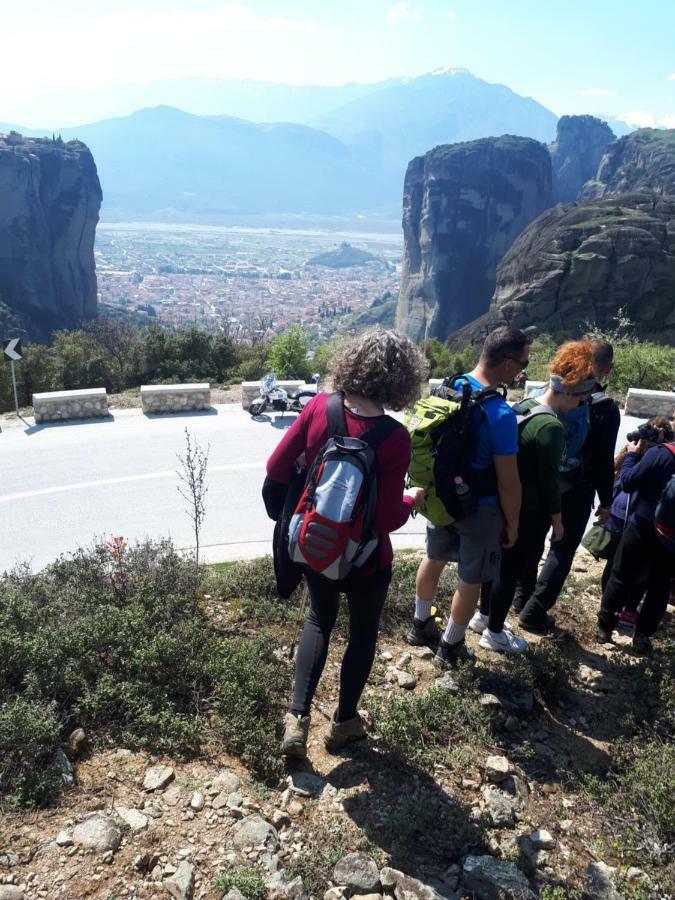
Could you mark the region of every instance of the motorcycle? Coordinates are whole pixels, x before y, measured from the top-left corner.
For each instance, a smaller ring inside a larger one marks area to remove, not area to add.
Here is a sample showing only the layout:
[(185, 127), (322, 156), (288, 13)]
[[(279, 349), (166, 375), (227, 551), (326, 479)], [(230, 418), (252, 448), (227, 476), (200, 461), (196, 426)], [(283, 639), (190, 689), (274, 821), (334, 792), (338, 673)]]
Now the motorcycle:
[[(276, 374), (268, 373), (261, 381), (259, 397), (252, 401), (249, 410), (251, 417), (255, 418), (268, 411), (291, 412), (300, 413), (308, 402), (317, 394), (313, 391), (303, 390), (291, 395), (283, 388), (277, 384)], [(314, 375), (311, 383), (318, 384), (319, 375)]]

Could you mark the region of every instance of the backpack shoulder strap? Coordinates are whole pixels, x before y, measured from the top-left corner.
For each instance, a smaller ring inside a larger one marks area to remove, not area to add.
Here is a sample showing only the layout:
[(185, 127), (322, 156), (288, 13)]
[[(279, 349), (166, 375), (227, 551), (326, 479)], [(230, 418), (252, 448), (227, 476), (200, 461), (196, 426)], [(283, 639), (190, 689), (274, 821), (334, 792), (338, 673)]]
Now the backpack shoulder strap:
[(341, 436), (347, 436), (348, 433), (344, 411), (344, 398), (342, 393), (335, 392), (328, 395), (326, 406), (326, 410), (328, 429), (328, 437)]
[(557, 418), (554, 412), (548, 407), (544, 405), (537, 405), (528, 410), (524, 408), (521, 403), (514, 405), (513, 410), (516, 414), (517, 420), (519, 426), (524, 423), (530, 420), (537, 415), (547, 415), (553, 418)]
[(487, 387), (475, 392), (472, 397), (472, 398), (475, 403), (482, 404), (491, 399), (496, 398), (506, 400), (507, 394), (507, 389), (505, 385), (499, 385), (495, 387)]
[(361, 439), (369, 445), (374, 451), (398, 428), (404, 426), (391, 416), (385, 415), (368, 431), (361, 435)]
[(674, 456), (675, 454), (675, 443), (667, 443), (663, 445), (666, 449), (668, 449)]

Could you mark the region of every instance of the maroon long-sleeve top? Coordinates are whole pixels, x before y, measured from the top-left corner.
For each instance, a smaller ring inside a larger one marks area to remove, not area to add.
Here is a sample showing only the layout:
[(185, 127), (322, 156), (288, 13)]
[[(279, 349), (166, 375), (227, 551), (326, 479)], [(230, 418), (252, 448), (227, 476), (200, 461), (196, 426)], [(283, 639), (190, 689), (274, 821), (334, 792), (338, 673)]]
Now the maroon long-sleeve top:
[[(393, 551), (389, 534), (403, 526), (409, 518), (413, 505), (412, 497), (403, 496), (407, 470), (410, 462), (411, 448), (409, 434), (403, 426), (395, 429), (380, 445), (376, 450), (378, 482), (378, 493), (374, 521), (374, 526), (379, 535), (378, 568), (389, 566), (393, 559)], [(328, 430), (326, 408), (328, 393), (319, 393), (316, 398), (310, 401), (292, 427), (287, 431), (267, 462), (267, 475), (274, 481), (285, 483), (290, 481), (294, 463), (304, 451), (308, 468), (327, 440)], [(376, 424), (377, 418), (360, 416), (345, 408), (345, 419), (349, 437), (359, 437)]]

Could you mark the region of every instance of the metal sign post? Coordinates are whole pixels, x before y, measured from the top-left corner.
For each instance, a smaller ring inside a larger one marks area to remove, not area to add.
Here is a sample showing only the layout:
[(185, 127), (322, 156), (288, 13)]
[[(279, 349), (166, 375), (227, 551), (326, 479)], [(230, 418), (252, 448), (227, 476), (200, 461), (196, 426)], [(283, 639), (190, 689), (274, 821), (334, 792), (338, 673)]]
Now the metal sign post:
[(3, 345), (3, 352), (5, 357), (10, 360), (11, 371), (15, 404), (16, 415), (20, 418), (16, 380), (15, 365), (15, 361), (22, 359), (21, 346), (21, 339), (16, 338), (5, 341)]

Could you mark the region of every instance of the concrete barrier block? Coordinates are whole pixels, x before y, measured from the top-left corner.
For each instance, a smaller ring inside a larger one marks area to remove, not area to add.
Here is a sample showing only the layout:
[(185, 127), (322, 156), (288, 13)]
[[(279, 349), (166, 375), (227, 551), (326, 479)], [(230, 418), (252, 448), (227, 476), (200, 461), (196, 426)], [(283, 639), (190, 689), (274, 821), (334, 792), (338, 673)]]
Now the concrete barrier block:
[(211, 409), (210, 383), (193, 383), (191, 384), (154, 385), (142, 385), (140, 390), (141, 404), (143, 412), (156, 414), (195, 411), (205, 411)]
[(525, 385), (523, 397), (528, 397), (531, 391), (544, 387), (549, 383), (545, 381), (526, 380)]
[(34, 393), (32, 399), (35, 423), (38, 424), (79, 419), (100, 418), (109, 416), (106, 388), (95, 388), (78, 390)]
[(625, 414), (641, 418), (650, 418), (654, 416), (665, 416), (672, 418), (675, 414), (675, 392), (659, 391), (636, 388), (629, 388), (626, 399)]
[[(247, 410), (253, 400), (260, 396), (260, 381), (249, 381), (241, 383), (242, 393), (242, 408)], [(307, 384), (299, 380), (277, 381), (277, 386), (283, 388), (290, 394), (296, 393), (301, 390), (304, 390), (316, 392), (318, 386), (312, 383)]]

